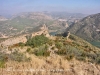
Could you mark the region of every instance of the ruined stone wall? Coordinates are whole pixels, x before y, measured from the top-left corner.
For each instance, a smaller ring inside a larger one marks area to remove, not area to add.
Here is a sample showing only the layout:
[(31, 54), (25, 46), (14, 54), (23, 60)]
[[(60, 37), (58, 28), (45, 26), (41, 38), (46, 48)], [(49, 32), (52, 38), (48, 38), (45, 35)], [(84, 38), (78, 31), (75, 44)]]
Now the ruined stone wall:
[[(27, 40), (26, 36), (29, 36), (31, 34), (25, 34), (27, 35), (22, 35), (14, 38), (10, 38), (0, 43), (0, 45), (7, 46), (8, 46), (22, 42), (24, 43), (28, 41)], [(48, 29), (47, 29), (46, 25), (43, 25), (43, 27), (41, 27), (41, 30), (37, 32), (33, 33), (32, 32), (32, 37), (34, 37), (34, 36), (43, 34), (48, 37), (49, 37)]]

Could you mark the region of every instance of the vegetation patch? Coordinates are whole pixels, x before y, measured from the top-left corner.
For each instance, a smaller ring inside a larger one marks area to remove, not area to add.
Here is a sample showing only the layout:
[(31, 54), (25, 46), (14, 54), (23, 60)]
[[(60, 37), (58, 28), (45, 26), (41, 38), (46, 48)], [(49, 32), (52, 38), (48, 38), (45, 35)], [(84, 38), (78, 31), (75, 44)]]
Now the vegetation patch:
[(27, 46), (30, 46), (34, 48), (35, 47), (41, 46), (42, 45), (48, 43), (49, 39), (42, 34), (43, 35), (39, 35), (29, 39), (26, 43)]
[(26, 61), (30, 61), (32, 59), (25, 57), (27, 56), (23, 53), (21, 53), (16, 50), (10, 54), (10, 59), (16, 61), (21, 62)]
[(46, 45), (42, 45), (44, 46), (41, 46), (34, 50), (34, 54), (37, 56), (47, 56), (45, 57), (50, 56), (50, 52), (48, 50), (48, 46)]
[[(76, 37), (72, 36), (68, 38), (71, 38), (73, 41), (69, 43), (64, 37), (62, 37), (64, 38), (60, 37), (55, 40), (55, 44), (56, 48), (58, 48), (57, 54), (60, 55), (66, 56), (64, 57), (68, 60), (72, 60), (71, 59), (75, 58), (80, 61), (88, 61), (88, 62), (100, 64), (100, 52), (98, 48), (96, 52), (96, 48), (94, 48), (89, 44), (84, 41), (77, 38), (78, 37)], [(80, 43), (81, 41), (81, 45)]]
[(5, 63), (6, 63), (8, 59), (8, 55), (4, 53), (0, 52), (0, 68), (4, 68), (5, 67)]

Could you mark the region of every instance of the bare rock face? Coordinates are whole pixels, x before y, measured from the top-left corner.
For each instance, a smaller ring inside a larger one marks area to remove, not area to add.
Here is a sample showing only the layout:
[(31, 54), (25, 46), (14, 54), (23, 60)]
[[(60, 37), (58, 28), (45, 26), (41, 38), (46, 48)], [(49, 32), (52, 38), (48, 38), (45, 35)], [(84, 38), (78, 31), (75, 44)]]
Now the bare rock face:
[(65, 26), (67, 29), (69, 26), (67, 22)]
[(10, 38), (0, 43), (0, 45), (7, 46), (8, 46), (22, 42), (25, 43), (27, 40), (25, 36), (27, 35), (22, 35), (17, 37), (11, 38)]

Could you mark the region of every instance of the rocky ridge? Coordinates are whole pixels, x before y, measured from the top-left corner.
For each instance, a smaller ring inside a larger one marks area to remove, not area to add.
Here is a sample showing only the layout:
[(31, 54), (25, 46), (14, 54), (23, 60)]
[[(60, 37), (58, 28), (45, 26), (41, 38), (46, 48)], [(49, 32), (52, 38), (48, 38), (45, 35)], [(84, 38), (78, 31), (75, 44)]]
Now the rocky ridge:
[(40, 28), (40, 31), (29, 34), (26, 34), (14, 37), (9, 38), (6, 40), (1, 42), (0, 45), (4, 46), (8, 46), (22, 42), (25, 43), (27, 40), (26, 36), (27, 37), (29, 37), (31, 34), (31, 37), (35, 37), (34, 36), (43, 34), (47, 37), (49, 37), (50, 36), (48, 32), (48, 29), (44, 23), (43, 27)]

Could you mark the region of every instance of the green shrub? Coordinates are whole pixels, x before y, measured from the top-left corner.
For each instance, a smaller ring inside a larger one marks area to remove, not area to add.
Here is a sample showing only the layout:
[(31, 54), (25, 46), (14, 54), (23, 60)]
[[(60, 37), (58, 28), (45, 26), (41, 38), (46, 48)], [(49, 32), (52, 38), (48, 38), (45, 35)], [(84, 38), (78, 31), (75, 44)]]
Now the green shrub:
[(48, 38), (43, 35), (39, 35), (37, 36), (36, 36), (30, 39), (26, 42), (26, 45), (33, 47), (37, 47), (47, 43), (49, 40)]
[(30, 52), (32, 50), (29, 48), (27, 48), (27, 52)]
[(15, 51), (10, 54), (10, 59), (16, 61), (20, 62), (24, 61), (28, 61), (28, 59), (24, 53), (21, 53), (17, 51)]
[(46, 43), (44, 46), (45, 51), (46, 49), (47, 51), (49, 47)]
[[(64, 46), (60, 45), (61, 46), (59, 50), (58, 48), (57, 54), (61, 55), (65, 55), (65, 58), (69, 60), (70, 60), (74, 57), (79, 60), (85, 60), (86, 57), (86, 55), (87, 57), (86, 52), (84, 52), (84, 51), (72, 46), (68, 45), (65, 46), (63, 45)], [(59, 47), (59, 44), (56, 45)]]
[(27, 60), (29, 62), (33, 59), (30, 57), (28, 57)]
[(48, 52), (46, 44), (45, 46), (40, 46), (39, 48), (34, 50), (34, 54), (37, 56), (49, 56), (50, 54), (50, 52)]
[(97, 64), (100, 64), (100, 56), (99, 57), (98, 56), (96, 60)]
[(25, 44), (21, 42), (20, 41), (19, 46), (21, 46), (21, 47), (25, 46)]
[(35, 51), (30, 48), (27, 48), (26, 52), (30, 53), (31, 54), (35, 53), (33, 52)]
[(62, 55), (66, 55), (66, 49), (67, 51), (66, 47), (62, 46), (61, 49), (58, 49), (57, 54)]
[(54, 43), (54, 41), (50, 40), (49, 39), (48, 43), (51, 47)]
[(4, 53), (0, 52), (0, 68), (4, 68), (5, 67), (5, 63), (6, 63), (8, 59), (7, 60), (8, 56), (8, 55)]
[(76, 39), (74, 35), (70, 35), (69, 38), (75, 41), (76, 41)]
[(81, 57), (76, 57), (76, 59), (81, 61), (85, 61), (87, 59), (85, 57), (79, 56)]
[(0, 68), (4, 68), (5, 66), (5, 61), (4, 60), (0, 60)]
[(56, 42), (55, 46), (59, 49), (62, 49), (60, 48), (64, 45), (63, 44), (62, 42)]
[(74, 55), (65, 55), (65, 59), (69, 60), (73, 59)]

